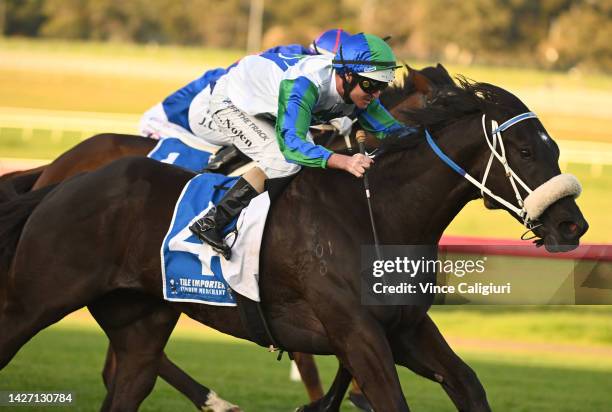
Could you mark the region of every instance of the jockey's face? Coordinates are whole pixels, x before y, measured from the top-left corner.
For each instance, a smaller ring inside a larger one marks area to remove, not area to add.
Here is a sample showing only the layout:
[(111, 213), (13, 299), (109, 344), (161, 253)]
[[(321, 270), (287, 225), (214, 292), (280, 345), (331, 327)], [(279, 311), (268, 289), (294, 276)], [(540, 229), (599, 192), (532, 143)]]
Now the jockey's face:
[[(364, 91), (359, 83), (357, 83), (351, 92), (349, 96), (353, 103), (360, 109), (364, 109), (375, 99), (379, 98), (382, 91), (378, 90), (369, 93)], [(349, 83), (353, 82), (353, 74), (348, 74), (347, 79)]]

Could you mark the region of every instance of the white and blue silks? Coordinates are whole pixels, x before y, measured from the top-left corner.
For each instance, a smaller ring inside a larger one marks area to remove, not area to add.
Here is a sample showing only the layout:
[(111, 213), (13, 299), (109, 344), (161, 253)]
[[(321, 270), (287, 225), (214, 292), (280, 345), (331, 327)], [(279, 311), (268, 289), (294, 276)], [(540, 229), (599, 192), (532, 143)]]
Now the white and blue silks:
[(227, 236), (228, 243), (233, 243), (232, 258), (228, 261), (221, 257), (208, 245), (203, 243), (189, 230), (189, 226), (204, 215), (212, 205), (217, 203), (238, 178), (214, 174), (202, 174), (195, 177), (187, 183), (177, 202), (169, 229), (163, 241), (161, 249), (161, 260), (164, 298), (170, 301), (193, 302), (224, 306), (236, 306), (231, 289), (255, 301), (259, 301), (258, 277), (259, 269), (259, 253), (266, 217), (271, 202), (266, 191), (251, 201), (248, 207), (244, 209), (234, 225), (238, 235), (231, 231)]
[(196, 172), (200, 172), (203, 168), (207, 166), (211, 155), (208, 151), (195, 148), (184, 143), (181, 139), (173, 137), (161, 138), (158, 143), (152, 151), (146, 156), (161, 162), (181, 167)]

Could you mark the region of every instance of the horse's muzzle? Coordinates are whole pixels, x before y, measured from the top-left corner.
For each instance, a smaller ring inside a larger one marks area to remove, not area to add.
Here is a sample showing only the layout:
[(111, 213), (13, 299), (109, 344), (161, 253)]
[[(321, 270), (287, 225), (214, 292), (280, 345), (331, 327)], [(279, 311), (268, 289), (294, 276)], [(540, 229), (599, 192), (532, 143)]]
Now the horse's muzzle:
[(535, 243), (540, 246), (544, 245), (547, 251), (552, 252), (563, 252), (572, 250), (578, 247), (580, 239), (590, 227), (570, 195), (557, 201), (549, 207), (542, 215), (540, 221), (542, 225), (534, 229), (534, 233), (540, 238)]

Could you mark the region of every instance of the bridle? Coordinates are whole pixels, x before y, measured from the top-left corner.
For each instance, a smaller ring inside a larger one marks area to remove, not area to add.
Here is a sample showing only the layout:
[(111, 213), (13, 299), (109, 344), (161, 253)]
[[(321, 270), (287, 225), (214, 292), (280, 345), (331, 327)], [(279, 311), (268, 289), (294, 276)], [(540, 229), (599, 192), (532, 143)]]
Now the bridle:
[[(490, 140), (486, 127), (486, 114), (482, 114), (482, 124), (485, 140), (491, 152), (483, 177), (482, 181), (478, 181), (444, 153), (436, 143), (427, 129), (425, 131), (426, 139), (428, 143), (437, 156), (455, 171), (479, 189), (482, 196), (485, 194), (494, 199), (517, 215), (522, 221), (524, 225), (527, 229), (531, 230), (541, 225), (537, 220), (538, 216), (531, 216), (528, 212), (525, 206), (525, 199), (535, 191), (522, 181), (509, 165), (502, 136), (502, 132), (514, 125), (528, 119), (537, 119), (536, 113), (530, 112), (526, 112), (513, 117), (499, 125), (495, 120), (491, 120), (491, 133), (492, 137)], [(492, 192), (486, 185), (487, 180), (494, 157), (500, 162), (513, 189), (516, 201), (515, 205)], [(517, 183), (528, 193), (527, 197), (523, 198), (518, 188)], [(545, 184), (535, 189), (537, 190)]]

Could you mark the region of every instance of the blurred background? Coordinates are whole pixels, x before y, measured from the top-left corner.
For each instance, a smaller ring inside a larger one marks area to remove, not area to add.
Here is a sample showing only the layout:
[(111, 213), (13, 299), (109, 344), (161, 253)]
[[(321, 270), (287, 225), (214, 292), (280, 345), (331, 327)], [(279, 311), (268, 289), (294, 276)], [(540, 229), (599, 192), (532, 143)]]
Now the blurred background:
[[(147, 109), (210, 68), (227, 66), (245, 54), (281, 44), (296, 43), (307, 45), (324, 29), (340, 27), (350, 32), (364, 31), (391, 37), (390, 43), (401, 60), (416, 68), (441, 62), (454, 74), (504, 87), (519, 96), (541, 119), (548, 131), (561, 146), (561, 170), (577, 175), (585, 188), (578, 202), (591, 227), (583, 239), (589, 243), (612, 243), (612, 41), (612, 0), (358, 0), (320, 1), (282, 0), (183, 0), (0, 0), (0, 173), (33, 167), (48, 162), (81, 140), (99, 132), (137, 133), (138, 118)], [(609, 410), (612, 400), (608, 385), (612, 370), (612, 308), (608, 306), (447, 306), (432, 308), (432, 316), (452, 345), (478, 372), (495, 410)], [(288, 369), (272, 361), (272, 355), (183, 319), (169, 345), (169, 354), (180, 366), (227, 398), (253, 411), (282, 411), (307, 401), (301, 385), (287, 381)], [(80, 312), (38, 335), (0, 375), (0, 389), (75, 390), (80, 397), (76, 409), (96, 410), (104, 394), (99, 375), (107, 341), (85, 312)], [(518, 239), (523, 229), (504, 212), (485, 211), (482, 202), (472, 202), (447, 229), (447, 235)], [(401, 371), (406, 397), (416, 410), (454, 410), (450, 402), (436, 385)], [(188, 409), (192, 406), (164, 383), (159, 381), (151, 398), (146, 401), (144, 410)], [(328, 385), (335, 367), (333, 359), (321, 359), (322, 376)]]

